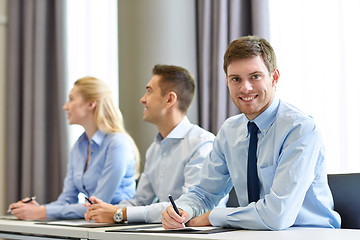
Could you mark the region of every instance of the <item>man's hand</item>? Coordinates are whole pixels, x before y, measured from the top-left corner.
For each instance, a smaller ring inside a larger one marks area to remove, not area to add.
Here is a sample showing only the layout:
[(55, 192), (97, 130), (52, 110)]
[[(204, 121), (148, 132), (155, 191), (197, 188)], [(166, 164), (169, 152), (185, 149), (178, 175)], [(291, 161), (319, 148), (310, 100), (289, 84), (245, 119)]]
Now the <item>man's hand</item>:
[(172, 206), (168, 206), (162, 213), (162, 219), (161, 219), (163, 227), (166, 229), (172, 229), (183, 228), (182, 222), (183, 223), (185, 223), (189, 218), (189, 214), (186, 212), (180, 209), (178, 209), (181, 215), (180, 217), (178, 214), (177, 214)]
[(205, 213), (195, 218), (194, 218), (187, 222), (186, 226), (193, 227), (208, 226), (212, 225), (211, 224), (209, 220), (209, 216), (211, 211), (209, 211)]
[(29, 200), (29, 198), (25, 198), (25, 199), (9, 205), (9, 209), (11, 209), (11, 213), (19, 219), (27, 220), (31, 220), (46, 219), (46, 210), (45, 206), (41, 206), (34, 200), (30, 202), (26, 203), (23, 203), (28, 200)]
[(103, 202), (103, 201), (93, 196), (92, 196), (88, 199), (93, 202), (92, 206), (89, 202), (85, 203), (85, 206), (88, 207), (87, 212), (84, 216), (87, 221), (95, 220), (95, 222), (100, 223), (114, 223), (114, 221), (113, 217), (116, 212), (118, 208), (117, 206)]

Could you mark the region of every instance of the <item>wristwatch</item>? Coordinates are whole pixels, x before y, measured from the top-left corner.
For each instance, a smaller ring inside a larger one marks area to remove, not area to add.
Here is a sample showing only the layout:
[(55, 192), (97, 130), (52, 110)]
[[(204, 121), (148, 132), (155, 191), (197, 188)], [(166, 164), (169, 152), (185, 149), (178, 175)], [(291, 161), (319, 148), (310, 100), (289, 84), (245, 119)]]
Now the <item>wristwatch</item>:
[(124, 222), (123, 209), (122, 207), (121, 207), (117, 209), (116, 213), (115, 213), (113, 218), (114, 218), (115, 223), (120, 223)]

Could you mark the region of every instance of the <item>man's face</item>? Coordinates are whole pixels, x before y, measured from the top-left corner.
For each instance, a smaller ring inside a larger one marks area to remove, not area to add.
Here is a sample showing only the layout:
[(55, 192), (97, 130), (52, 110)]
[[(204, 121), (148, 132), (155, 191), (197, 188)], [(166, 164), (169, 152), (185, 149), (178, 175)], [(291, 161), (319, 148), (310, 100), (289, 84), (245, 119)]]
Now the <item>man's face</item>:
[(241, 112), (245, 114), (249, 120), (253, 120), (264, 111), (266, 110), (273, 100), (275, 92), (275, 86), (279, 78), (279, 72), (276, 68), (270, 76), (261, 56), (252, 57), (240, 59), (236, 59), (231, 62), (228, 67), (228, 72), (226, 77), (231, 99)]
[(147, 85), (146, 88), (146, 92), (144, 96), (140, 99), (140, 102), (145, 105), (144, 106), (143, 120), (150, 122), (156, 125), (162, 121), (164, 119), (162, 119), (165, 114), (166, 105), (167, 99), (167, 95), (162, 96), (161, 91), (161, 89), (159, 85), (161, 77), (162, 76), (156, 75), (154, 75)]

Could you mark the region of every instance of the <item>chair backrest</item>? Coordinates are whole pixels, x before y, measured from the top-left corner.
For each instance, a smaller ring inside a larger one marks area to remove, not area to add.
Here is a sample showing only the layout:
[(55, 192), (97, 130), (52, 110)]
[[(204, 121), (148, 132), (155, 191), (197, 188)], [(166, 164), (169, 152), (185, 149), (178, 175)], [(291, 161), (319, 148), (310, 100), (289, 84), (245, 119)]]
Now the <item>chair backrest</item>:
[(229, 198), (226, 205), (228, 207), (239, 207), (239, 205), (236, 193), (234, 187), (233, 187), (229, 193)]
[(355, 173), (351, 174), (328, 174), (328, 182), (333, 196), (334, 202), (334, 210), (340, 214), (342, 220), (341, 227), (342, 228), (360, 229), (360, 173)]

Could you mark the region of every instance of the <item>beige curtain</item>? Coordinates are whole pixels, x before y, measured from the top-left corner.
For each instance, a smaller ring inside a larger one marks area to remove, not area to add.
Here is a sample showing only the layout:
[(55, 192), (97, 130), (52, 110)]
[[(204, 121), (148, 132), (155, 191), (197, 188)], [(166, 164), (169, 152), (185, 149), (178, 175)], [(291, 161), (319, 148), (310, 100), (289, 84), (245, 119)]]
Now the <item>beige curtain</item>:
[(48, 202), (56, 199), (62, 188), (62, 184), (66, 169), (67, 153), (68, 155), (65, 115), (61, 107), (65, 101), (64, 27), (64, 0), (12, 0), (8, 3), (7, 76), (7, 101), (6, 118), (7, 124), (6, 145), (6, 192), (7, 204), (18, 200), (24, 197), (36, 195), (37, 199), (40, 203)]

